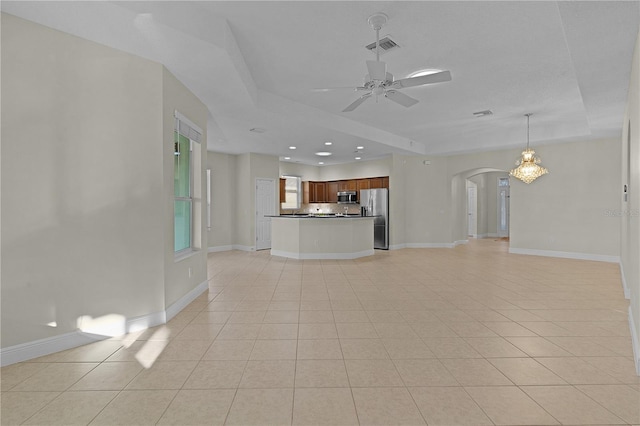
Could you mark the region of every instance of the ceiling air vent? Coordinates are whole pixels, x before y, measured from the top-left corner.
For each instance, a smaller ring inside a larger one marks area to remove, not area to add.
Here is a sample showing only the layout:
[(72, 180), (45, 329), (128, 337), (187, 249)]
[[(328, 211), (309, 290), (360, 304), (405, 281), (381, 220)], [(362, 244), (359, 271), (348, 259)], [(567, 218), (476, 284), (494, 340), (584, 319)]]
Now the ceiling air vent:
[(491, 115), (494, 113), (490, 110), (486, 110), (482, 111), (475, 112), (472, 114), (476, 117), (482, 117)]
[[(396, 42), (391, 39), (390, 35), (388, 35), (383, 38), (379, 40), (380, 54), (382, 54), (394, 49), (396, 49), (400, 47)], [(375, 54), (376, 45), (376, 41), (364, 47)]]

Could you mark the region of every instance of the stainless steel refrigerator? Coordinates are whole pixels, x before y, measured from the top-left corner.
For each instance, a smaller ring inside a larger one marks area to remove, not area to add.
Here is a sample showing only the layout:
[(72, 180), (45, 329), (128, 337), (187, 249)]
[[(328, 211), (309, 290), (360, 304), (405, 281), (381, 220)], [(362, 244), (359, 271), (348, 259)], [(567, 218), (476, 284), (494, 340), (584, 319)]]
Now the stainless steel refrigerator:
[(360, 203), (361, 211), (368, 216), (375, 216), (374, 221), (374, 248), (379, 249), (389, 249), (389, 212), (388, 189), (384, 188), (380, 189), (360, 190)]

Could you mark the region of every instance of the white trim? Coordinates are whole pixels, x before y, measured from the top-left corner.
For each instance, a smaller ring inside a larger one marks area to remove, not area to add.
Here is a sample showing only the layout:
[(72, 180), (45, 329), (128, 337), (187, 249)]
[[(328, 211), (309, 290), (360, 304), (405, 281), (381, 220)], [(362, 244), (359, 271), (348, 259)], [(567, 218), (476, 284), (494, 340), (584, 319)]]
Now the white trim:
[(174, 252), (174, 262), (177, 263), (194, 256), (200, 254), (201, 250), (199, 249), (189, 248), (178, 252)]
[(502, 238), (496, 233), (487, 233), (485, 234), (478, 234), (476, 238), (478, 239), (493, 238)]
[[(88, 344), (107, 339), (112, 336), (96, 335), (76, 330), (71, 332), (20, 344), (0, 349), (0, 366), (5, 366)], [(166, 323), (201, 294), (208, 289), (208, 281), (204, 281), (166, 309), (166, 310), (128, 319), (126, 321), (125, 329), (129, 332), (135, 332)]]
[(407, 248), (452, 248), (455, 246), (451, 243), (406, 243), (405, 246)]
[(629, 328), (630, 328), (632, 344), (633, 354), (633, 358), (636, 371), (637, 375), (640, 376), (640, 345), (639, 338), (637, 332), (635, 328), (635, 324), (633, 316), (633, 312), (630, 305), (628, 311)]
[(217, 252), (230, 251), (234, 249), (233, 245), (226, 245), (222, 246), (216, 246), (208, 247), (208, 251), (209, 253), (213, 252)]
[(165, 309), (166, 317), (166, 321), (170, 320), (183, 309), (194, 300), (201, 295), (204, 291), (208, 290), (208, 280), (205, 280), (174, 303)]
[(459, 245), (468, 243), (468, 240), (459, 240), (452, 243), (407, 243), (392, 245), (388, 248), (391, 250), (395, 250), (407, 248), (453, 248)]
[(613, 263), (620, 263), (620, 257), (618, 256), (601, 255), (597, 254), (556, 251), (532, 249), (513, 248), (509, 247), (509, 253), (514, 254), (533, 255), (540, 256), (564, 258), (582, 260), (599, 261)]
[(256, 250), (255, 246), (251, 246), (239, 245), (235, 244), (232, 246), (233, 250), (248, 251), (254, 251)]
[(0, 350), (0, 365), (3, 367), (12, 364), (43, 356), (102, 340), (110, 337), (108, 336), (98, 336), (91, 334), (84, 333), (78, 330), (72, 332), (11, 346)]
[(625, 298), (629, 300), (630, 298), (630, 290), (626, 281), (626, 278), (624, 272), (622, 261), (620, 261), (619, 266), (620, 264), (620, 269), (621, 279), (624, 295)]
[(174, 117), (183, 122), (202, 135), (203, 134), (203, 130), (196, 124), (190, 120), (185, 116), (178, 111), (174, 109)]
[(143, 330), (148, 328), (153, 327), (166, 323), (167, 320), (165, 311), (158, 312), (142, 316), (136, 317), (131, 318), (126, 321), (126, 329), (128, 333)]
[(373, 249), (350, 253), (307, 253), (289, 252), (278, 250), (271, 249), (271, 255), (283, 257), (303, 260), (314, 259), (354, 259), (373, 255), (376, 253)]

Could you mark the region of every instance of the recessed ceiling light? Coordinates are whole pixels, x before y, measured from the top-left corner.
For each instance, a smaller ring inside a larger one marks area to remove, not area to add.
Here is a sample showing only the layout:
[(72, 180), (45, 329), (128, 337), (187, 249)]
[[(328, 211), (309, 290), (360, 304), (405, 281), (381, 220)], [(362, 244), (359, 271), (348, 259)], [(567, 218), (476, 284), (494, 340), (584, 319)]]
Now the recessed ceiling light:
[(355, 157), (355, 160), (359, 160), (362, 158), (360, 157)]
[(442, 72), (442, 70), (438, 69), (422, 69), (417, 71), (416, 71), (408, 75), (407, 78), (421, 77), (422, 76), (433, 74), (440, 72)]
[(317, 164), (321, 165), (324, 165), (324, 162), (320, 162)]
[(361, 150), (365, 148), (362, 146), (357, 146), (356, 149)]
[(284, 160), (289, 160), (292, 158), (290, 157), (284, 157)]
[(290, 151), (291, 150), (295, 150), (296, 148), (296, 146), (289, 146)]
[(316, 152), (315, 155), (320, 156), (329, 156), (333, 154), (331, 152), (323, 151), (318, 151), (320, 152)]
[(324, 144), (327, 146), (333, 145), (332, 144), (332, 142), (328, 141), (327, 140)]

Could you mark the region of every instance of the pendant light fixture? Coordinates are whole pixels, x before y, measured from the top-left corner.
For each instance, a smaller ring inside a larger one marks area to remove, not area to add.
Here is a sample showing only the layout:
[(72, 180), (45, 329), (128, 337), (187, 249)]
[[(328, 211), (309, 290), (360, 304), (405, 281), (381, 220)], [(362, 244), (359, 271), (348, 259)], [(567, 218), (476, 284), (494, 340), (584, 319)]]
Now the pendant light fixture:
[(509, 175), (514, 177), (528, 184), (529, 184), (539, 177), (548, 173), (547, 169), (538, 165), (541, 161), (540, 158), (535, 156), (535, 151), (529, 148), (529, 121), (532, 113), (524, 114), (527, 118), (527, 144), (526, 148), (522, 153), (521, 159), (517, 160), (515, 164), (518, 166), (510, 171)]

